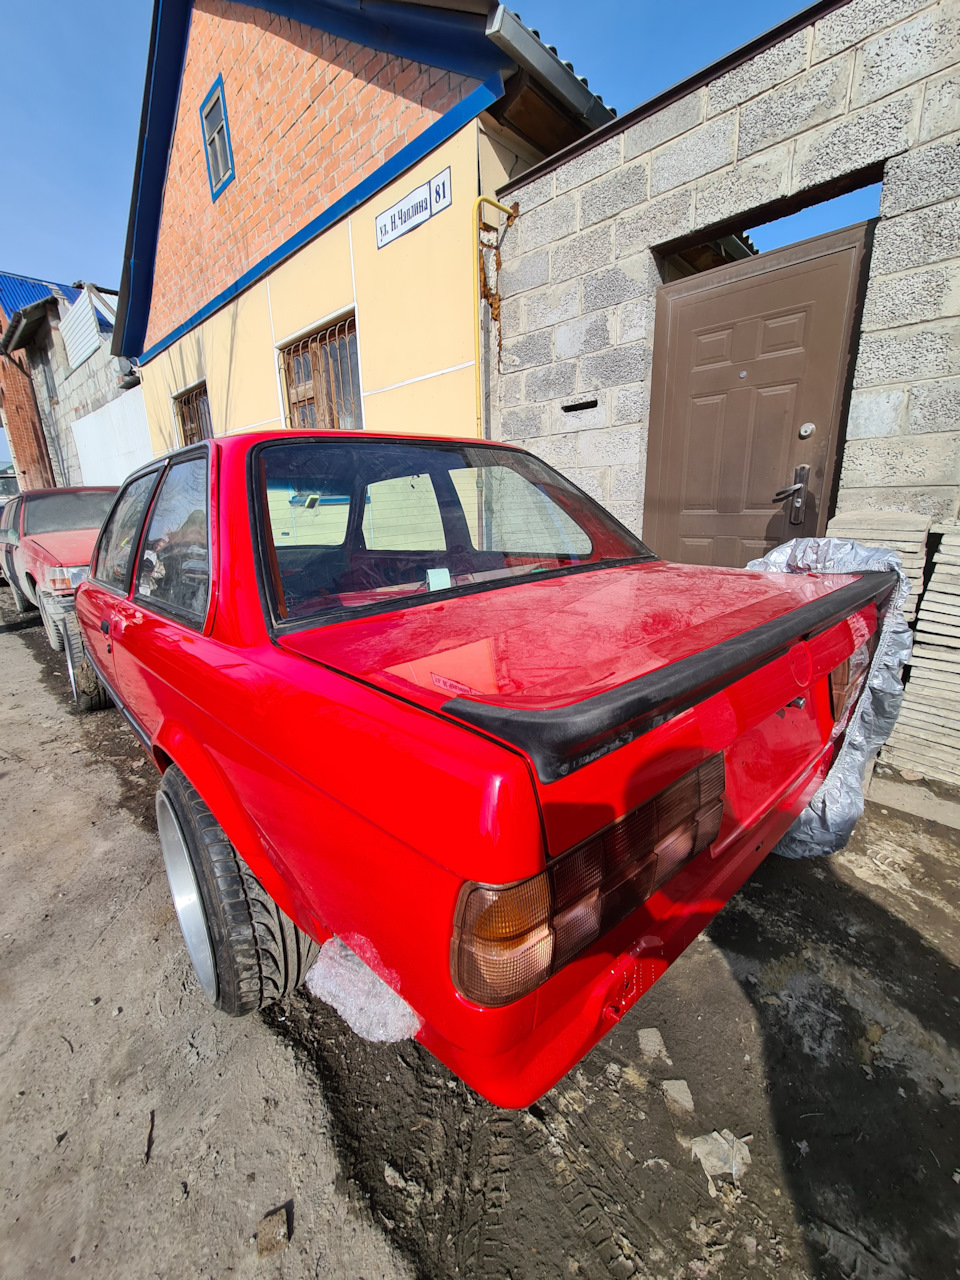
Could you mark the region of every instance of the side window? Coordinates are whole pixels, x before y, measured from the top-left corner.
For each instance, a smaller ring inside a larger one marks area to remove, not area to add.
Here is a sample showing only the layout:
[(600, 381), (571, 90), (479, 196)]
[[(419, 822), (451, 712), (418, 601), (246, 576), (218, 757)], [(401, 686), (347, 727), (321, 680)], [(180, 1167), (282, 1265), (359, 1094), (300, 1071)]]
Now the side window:
[(18, 518), (22, 499), (16, 498), (6, 504), (0, 517), (0, 529), (6, 530), (11, 529), (15, 530), (18, 529)]
[(135, 480), (122, 491), (106, 524), (98, 546), (92, 575), (97, 581), (126, 593), (129, 588), (129, 570), (137, 533), (144, 510), (154, 486), (157, 473), (152, 472)]
[(403, 476), (375, 482), (367, 487), (362, 529), (364, 544), (368, 550), (427, 551), (446, 550), (446, 543), (439, 505), (430, 475), (422, 474)]
[(212, 200), (216, 200), (233, 179), (234, 175), (232, 151), (224, 98), (223, 76), (218, 77), (200, 108), (201, 121)]
[(168, 609), (197, 625), (201, 624), (206, 613), (210, 575), (208, 532), (208, 503), (207, 458), (203, 456), (188, 459), (171, 466), (162, 484), (151, 515), (137, 570), (136, 593), (138, 597)]

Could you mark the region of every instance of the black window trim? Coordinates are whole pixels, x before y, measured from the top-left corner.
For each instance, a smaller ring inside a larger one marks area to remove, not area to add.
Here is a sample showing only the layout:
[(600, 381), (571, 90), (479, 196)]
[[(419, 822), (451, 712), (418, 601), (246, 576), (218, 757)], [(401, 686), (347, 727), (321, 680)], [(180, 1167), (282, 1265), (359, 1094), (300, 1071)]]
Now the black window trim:
[(99, 578), (91, 572), (90, 579), (100, 588), (106, 590), (122, 599), (127, 598), (130, 594), (133, 570), (137, 560), (145, 523), (151, 509), (154, 497), (157, 491), (157, 478), (166, 470), (166, 463), (162, 461), (158, 464), (150, 464), (127, 478), (119, 487), (114, 502), (104, 521), (95, 543), (90, 562), (91, 567), (97, 563), (105, 532), (118, 506), (122, 496), (128, 488), (154, 471), (154, 483), (148, 494), (146, 503), (139, 519), (122, 591), (118, 587)]
[[(648, 555), (607, 559), (538, 572), (534, 575), (471, 584), (391, 599), (371, 605), (343, 608), (324, 614), (315, 614), (305, 618), (285, 619), (280, 616), (273, 594), (268, 559), (268, 533), (259, 481), (259, 460), (264, 450), (276, 446), (312, 443), (341, 444), (345, 438), (367, 447), (376, 447), (384, 442), (455, 451), (464, 447), (503, 450), (529, 457), (546, 466), (550, 465), (529, 451), (497, 441), (433, 439), (422, 436), (392, 436), (380, 438), (373, 434), (362, 436), (345, 433), (341, 440), (330, 440), (330, 433), (297, 433), (288, 439), (279, 438), (258, 442), (248, 453), (248, 491), (251, 527), (258, 589), (265, 621), (272, 641), (280, 636), (336, 624), (350, 620), (395, 612), (422, 604), (529, 584), (530, 580), (541, 581), (604, 569), (657, 562), (662, 558), (648, 548)], [(631, 538), (638, 538), (593, 498), (564, 476), (564, 481), (591, 506), (599, 507), (613, 524)]]
[[(132, 590), (132, 600), (150, 612), (187, 626), (192, 630), (203, 633), (210, 616), (214, 578), (213, 567), (213, 552), (211, 531), (212, 506), (210, 498), (212, 459), (209, 441), (203, 441), (166, 456), (162, 469), (163, 479), (153, 489), (144, 518), (138, 531), (137, 555), (133, 563), (133, 581), (129, 584), (127, 595)], [(191, 461), (198, 456), (204, 458), (206, 466), (206, 504), (208, 575), (208, 583), (205, 607), (198, 621), (196, 615), (167, 603), (160, 604), (153, 597), (140, 595), (136, 588), (136, 572), (140, 562), (143, 540), (147, 530), (147, 522), (152, 514), (163, 483), (173, 466)]]

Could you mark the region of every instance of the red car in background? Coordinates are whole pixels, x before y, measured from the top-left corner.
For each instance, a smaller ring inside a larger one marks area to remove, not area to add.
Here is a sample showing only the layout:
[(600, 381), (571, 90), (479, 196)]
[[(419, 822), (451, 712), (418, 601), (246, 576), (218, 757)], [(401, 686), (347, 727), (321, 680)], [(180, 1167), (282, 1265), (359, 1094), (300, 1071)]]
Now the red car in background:
[(63, 604), (72, 598), (76, 585), (86, 573), (96, 539), (116, 493), (116, 487), (76, 487), (25, 491), (10, 498), (0, 513), (0, 560), (4, 574), (11, 588), (18, 611), (24, 613), (34, 606), (39, 609), (51, 646), (58, 651), (64, 648)]
[(236, 435), (180, 450), (136, 472), (121, 489), (75, 599), (84, 650), (75, 655), (86, 696), (108, 689), (162, 775), (156, 809), (163, 853), (183, 934), (205, 995), (226, 1014), (246, 1014), (289, 991), (334, 934), (407, 1004), (421, 1042), (480, 1093), (501, 1106), (527, 1106), (566, 1073), (667, 969), (785, 833), (825, 776), (861, 688), (877, 629), (877, 604), (895, 587), (896, 574), (794, 575), (668, 564), (565, 478), (522, 449), (474, 441), (286, 431)]

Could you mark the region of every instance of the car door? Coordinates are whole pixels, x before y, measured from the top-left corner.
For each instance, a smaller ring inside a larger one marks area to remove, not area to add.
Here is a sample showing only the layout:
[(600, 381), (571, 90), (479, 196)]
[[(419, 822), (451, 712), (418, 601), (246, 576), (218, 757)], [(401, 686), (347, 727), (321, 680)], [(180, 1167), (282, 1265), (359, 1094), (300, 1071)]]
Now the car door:
[(16, 497), (6, 504), (0, 517), (0, 554), (2, 554), (2, 565), (4, 577), (22, 591), (15, 565), (15, 554), (19, 544), (20, 516), (23, 502), (22, 498)]
[(146, 515), (162, 469), (157, 467), (131, 479), (120, 491), (100, 535), (93, 554), (90, 579), (80, 584), (76, 594), (76, 609), (86, 648), (104, 683), (116, 694), (120, 703), (124, 704), (124, 691), (117, 686), (113, 648), (117, 607), (130, 592), (134, 560)]
[(141, 540), (131, 598), (117, 602), (115, 609), (114, 654), (117, 687), (130, 715), (135, 719), (145, 737), (153, 739), (169, 701), (165, 690), (171, 686), (182, 692), (180, 684), (191, 663), (186, 660), (199, 642), (209, 611), (211, 575), (210, 500), (211, 483), (210, 453), (206, 444), (190, 454), (172, 461), (164, 473)]

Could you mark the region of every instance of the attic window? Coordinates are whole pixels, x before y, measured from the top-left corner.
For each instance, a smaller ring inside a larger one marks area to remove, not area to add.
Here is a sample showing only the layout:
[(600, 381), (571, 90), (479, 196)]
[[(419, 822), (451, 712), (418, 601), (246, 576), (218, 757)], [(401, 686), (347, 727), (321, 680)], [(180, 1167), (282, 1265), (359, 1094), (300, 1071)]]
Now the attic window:
[(212, 200), (216, 200), (233, 179), (234, 173), (232, 151), (224, 98), (222, 74), (217, 79), (201, 106), (200, 113)]

